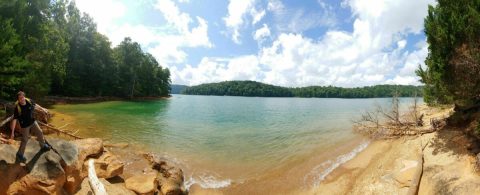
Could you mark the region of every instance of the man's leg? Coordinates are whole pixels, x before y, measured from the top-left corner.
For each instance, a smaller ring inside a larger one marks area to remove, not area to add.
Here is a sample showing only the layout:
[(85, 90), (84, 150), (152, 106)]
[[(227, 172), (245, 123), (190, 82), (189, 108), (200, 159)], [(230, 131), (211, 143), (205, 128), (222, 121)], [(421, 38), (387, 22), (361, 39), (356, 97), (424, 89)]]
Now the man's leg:
[(43, 148), (45, 145), (45, 140), (43, 134), (43, 132), (37, 122), (34, 122), (31, 129), (32, 133), (35, 134), (39, 143), (41, 148)]
[(19, 149), (17, 153), (18, 156), (18, 154), (22, 156), (23, 156), (26, 148), (27, 143), (29, 139), (30, 130), (32, 126), (32, 125), (30, 126), (25, 128), (21, 128), (22, 137), (21, 142)]

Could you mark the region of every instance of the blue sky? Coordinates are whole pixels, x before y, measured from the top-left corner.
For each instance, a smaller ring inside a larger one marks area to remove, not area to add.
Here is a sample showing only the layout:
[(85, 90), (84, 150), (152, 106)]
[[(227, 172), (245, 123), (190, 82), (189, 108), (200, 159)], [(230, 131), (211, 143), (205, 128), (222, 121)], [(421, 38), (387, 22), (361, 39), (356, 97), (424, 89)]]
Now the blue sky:
[(154, 55), (161, 65), (170, 69), (173, 83), (191, 85), (229, 80), (252, 80), (285, 86), (332, 85), (346, 87), (351, 87), (381, 84), (420, 84), (413, 71), (424, 61), (428, 51), (423, 30), (423, 19), (427, 13), (427, 6), (436, 2), (432, 0), (306, 0), (302, 1), (288, 0), (232, 0), (226, 1), (210, 0), (77, 0), (76, 3), (80, 10), (92, 16), (97, 23), (98, 30), (109, 37), (114, 47), (127, 36), (141, 44), (144, 50)]

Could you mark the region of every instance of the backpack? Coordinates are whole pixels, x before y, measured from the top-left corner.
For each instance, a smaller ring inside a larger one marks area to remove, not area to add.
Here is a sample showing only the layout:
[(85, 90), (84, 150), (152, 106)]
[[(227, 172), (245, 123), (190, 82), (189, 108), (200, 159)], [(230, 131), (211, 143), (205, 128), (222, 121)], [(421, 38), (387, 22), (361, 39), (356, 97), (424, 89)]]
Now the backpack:
[[(18, 115), (21, 116), (21, 110), (22, 112), (21, 108), (20, 103), (19, 105), (18, 99), (15, 103), (15, 106), (18, 112)], [(27, 102), (32, 106), (33, 106), (31, 100), (29, 98), (25, 98), (26, 102)]]

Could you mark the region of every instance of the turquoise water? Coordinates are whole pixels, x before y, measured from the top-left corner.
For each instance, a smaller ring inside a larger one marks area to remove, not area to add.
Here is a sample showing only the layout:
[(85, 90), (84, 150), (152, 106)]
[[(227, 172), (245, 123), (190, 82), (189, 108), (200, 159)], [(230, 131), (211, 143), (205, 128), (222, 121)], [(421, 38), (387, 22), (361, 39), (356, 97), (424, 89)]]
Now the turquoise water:
[[(84, 123), (80, 135), (102, 137), (115, 142), (126, 142), (141, 145), (153, 152), (175, 159), (186, 167), (186, 174), (205, 182), (216, 182), (217, 187), (254, 178), (261, 177), (263, 173), (271, 172), (294, 162), (306, 160), (325, 151), (360, 137), (351, 132), (352, 121), (362, 112), (372, 108), (373, 103), (388, 106), (390, 98), (362, 99), (279, 98), (173, 95), (170, 99), (154, 101), (130, 102), (119, 101), (72, 105), (60, 105), (53, 107), (56, 111), (70, 115)], [(401, 98), (402, 106), (412, 102), (413, 98)]]

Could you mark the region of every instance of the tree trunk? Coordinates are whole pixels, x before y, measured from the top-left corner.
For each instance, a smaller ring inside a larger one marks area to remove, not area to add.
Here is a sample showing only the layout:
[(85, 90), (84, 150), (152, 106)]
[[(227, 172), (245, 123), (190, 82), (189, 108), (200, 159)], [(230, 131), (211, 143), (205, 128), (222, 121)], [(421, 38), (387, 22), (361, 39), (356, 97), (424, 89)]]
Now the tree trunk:
[(131, 90), (130, 98), (133, 98), (134, 92), (135, 87), (136, 79), (134, 79), (133, 82)]

